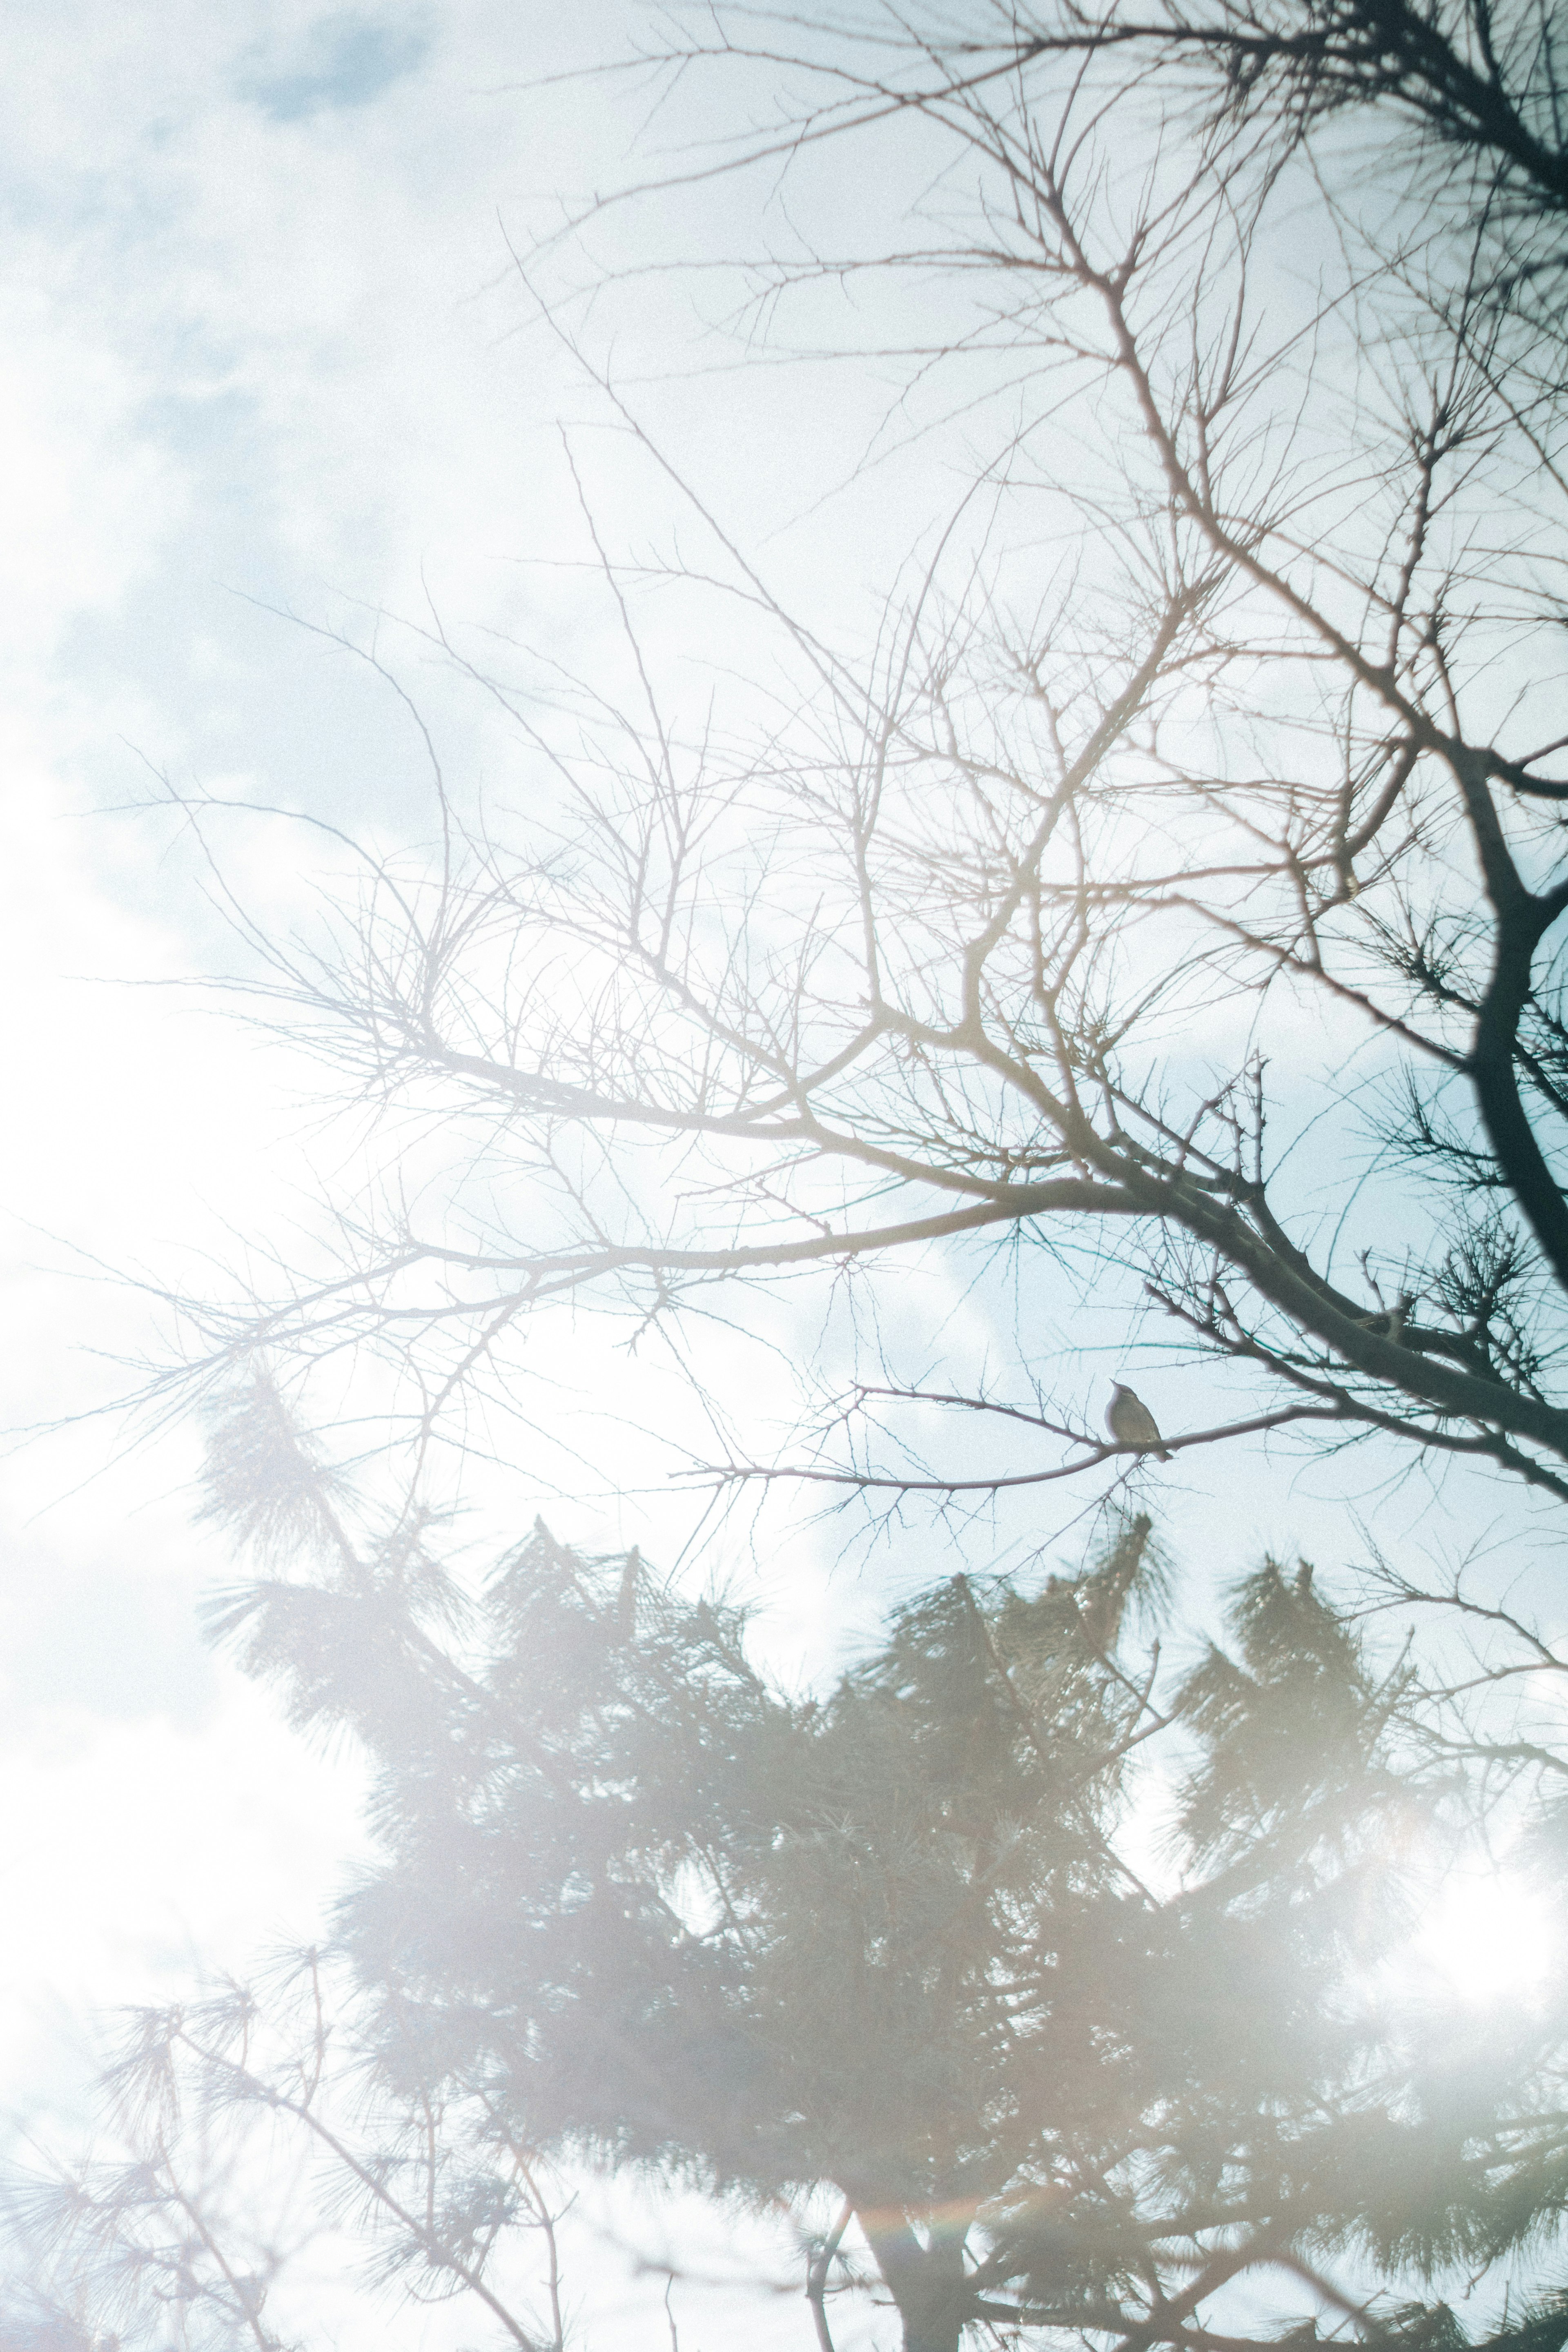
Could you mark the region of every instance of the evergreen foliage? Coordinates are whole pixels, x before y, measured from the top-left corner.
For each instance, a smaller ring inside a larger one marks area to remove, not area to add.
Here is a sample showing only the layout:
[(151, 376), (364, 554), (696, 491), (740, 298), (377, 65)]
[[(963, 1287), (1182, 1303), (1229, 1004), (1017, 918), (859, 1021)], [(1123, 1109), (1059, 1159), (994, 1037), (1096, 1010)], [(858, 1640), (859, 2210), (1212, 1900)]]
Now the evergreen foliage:
[[(1162, 1698), (1159, 1652), (1136, 1629), (1158, 1619), (1164, 1572), (1147, 1515), (1124, 1517), (1090, 1567), (1033, 1590), (956, 1575), (900, 1607), (874, 1648), (822, 1697), (792, 1696), (752, 1664), (742, 1611), (661, 1586), (637, 1558), (584, 1559), (538, 1524), (470, 1598), (440, 1565), (429, 1521), (321, 1542), (312, 1576), (267, 1576), (215, 1603), (212, 1630), (318, 1734), (352, 1733), (371, 1758), (380, 1858), (343, 1899), (339, 1927), (353, 1986), (355, 2063), (406, 2116), (435, 2100), (465, 2147), (446, 2158), (471, 2259), (502, 2154), (629, 2170), (798, 2219), (823, 2331), (829, 2290), (868, 2285), (897, 2304), (909, 2352), (952, 2352), (978, 2330), (1126, 2347), (1258, 2341), (1257, 2304), (1227, 2305), (1247, 2281), (1308, 2339), (1322, 2326), (1434, 2351), (1464, 2335), (1445, 2304), (1410, 2302), (1411, 2284), (1541, 2246), (1568, 2196), (1568, 2132), (1561, 2123), (1561, 2003), (1464, 2051), (1398, 2003), (1383, 1971), (1407, 1930), (1412, 1886), (1463, 1819), (1460, 1770), (1412, 1730), (1410, 1668), (1383, 1668), (1306, 1569), (1265, 1561), (1233, 1594), (1226, 1631)], [(220, 1429), (212, 1450), (213, 1507), (270, 1544), (247, 1492), (247, 1449)], [(1551, 2352), (1563, 2308), (1546, 2302), (1498, 2341)]]
[[(1086, 1569), (1033, 1585), (954, 1575), (897, 1607), (869, 1649), (819, 1696), (791, 1694), (758, 1667), (743, 1610), (659, 1583), (638, 1557), (584, 1558), (538, 1524), (477, 1586), (454, 1570), (438, 1514), (414, 1511), (377, 1525), (295, 1437), (285, 1400), (262, 1379), (213, 1418), (205, 1507), (268, 1572), (213, 1601), (210, 1629), (314, 1736), (353, 1738), (369, 1759), (378, 1857), (343, 1895), (334, 1954), (303, 1953), (269, 1983), (135, 2017), (105, 2087), (119, 2152), (13, 2190), (25, 2289), (0, 2308), (0, 2352), (164, 2344), (171, 2305), (191, 2352), (291, 2352), (268, 2312), (286, 2231), (263, 2229), (246, 2200), (290, 2133), (317, 2167), (311, 2226), (370, 2230), (384, 2281), (475, 2301), (519, 2352), (564, 2352), (556, 2184), (581, 2166), (687, 2188), (795, 2225), (820, 2345), (845, 2294), (895, 2305), (906, 2352), (1075, 2339), (1099, 2352), (1228, 2352), (1328, 2336), (1423, 2352), (1465, 2345), (1455, 2285), (1521, 2278), (1537, 2300), (1490, 2297), (1496, 2352), (1555, 2352), (1568, 2337), (1568, 2300), (1551, 2291), (1568, 2186), (1568, 1998), (1557, 1989), (1490, 2024), (1410, 1997), (1398, 1958), (1423, 1887), (1466, 1836), (1500, 1749), (1475, 1763), (1405, 1654), (1386, 1664), (1305, 1566), (1266, 1560), (1232, 1592), (1224, 1634), (1172, 1673), (1157, 1639), (1172, 1579), (1146, 1513), (1122, 1515)], [(1567, 1806), (1530, 1801), (1533, 1865), (1558, 1890)], [(548, 2289), (521, 2302), (512, 2283), (520, 2245), (543, 2247)]]

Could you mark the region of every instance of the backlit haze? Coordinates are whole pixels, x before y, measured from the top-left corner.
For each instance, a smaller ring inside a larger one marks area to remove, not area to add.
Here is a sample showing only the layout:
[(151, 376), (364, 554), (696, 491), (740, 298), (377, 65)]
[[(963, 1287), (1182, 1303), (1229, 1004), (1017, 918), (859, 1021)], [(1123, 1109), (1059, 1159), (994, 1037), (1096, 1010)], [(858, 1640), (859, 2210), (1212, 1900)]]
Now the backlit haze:
[[(160, 799), (167, 784), (311, 814), (386, 847), (431, 838), (429, 773), (407, 710), (337, 634), (384, 661), (432, 723), (456, 794), (506, 794), (510, 738), (413, 630), (447, 629), (471, 656), (509, 637), (591, 670), (605, 629), (574, 470), (620, 551), (712, 552), (670, 480), (634, 448), (520, 281), (512, 260), (585, 192), (652, 176), (701, 121), (697, 97), (654, 118), (636, 79), (544, 80), (628, 52), (641, 17), (464, 0), (426, 10), (68, 0), (13, 21), (0, 103), (4, 665), (5, 1289), (4, 1422), (70, 1425), (11, 1451), (0, 1489), (0, 2104), (19, 2119), (76, 2100), (97, 2007), (172, 1996), (198, 1968), (243, 1970), (269, 1941), (308, 1937), (362, 1840), (354, 1758), (307, 1750), (262, 1695), (200, 1646), (195, 1604), (235, 1567), (191, 1516), (195, 1433), (179, 1426), (138, 1445), (106, 1406), (174, 1339), (156, 1290), (229, 1286), (310, 1219), (374, 1139), (323, 1115), (316, 1071), (182, 982), (244, 965), (201, 851)], [(723, 182), (611, 215), (546, 278), (557, 299), (602, 274), (609, 290), (561, 314), (714, 515), (824, 635), (868, 634), (881, 592), (963, 491), (964, 430), (910, 436), (888, 415), (894, 373), (865, 361), (743, 366), (736, 286), (721, 273), (620, 278), (642, 260), (724, 258), (746, 242)], [(588, 1315), (556, 1321), (510, 1452), (470, 1475), (473, 1543), (545, 1514), (563, 1537), (724, 1573), (760, 1604), (764, 1651), (790, 1675), (822, 1672), (891, 1593), (952, 1563), (934, 1528), (841, 1558), (845, 1528), (783, 1503), (763, 1522), (728, 1520), (699, 1549), (702, 1498), (669, 1488), (668, 1440), (701, 1446), (673, 1358)], [(1473, 1545), (1529, 1558), (1521, 1504), (1462, 1474), (1387, 1488), (1390, 1460), (1367, 1448), (1339, 1463), (1246, 1447), (1183, 1460), (1156, 1490), (1170, 1550), (1210, 1591), (1271, 1547), (1339, 1570), (1378, 1538), (1452, 1566)], [(1205, 1378), (1162, 1368), (1160, 1333), (1128, 1356), (1128, 1298), (1080, 1299), (1067, 1288), (1026, 1304), (1062, 1392), (1094, 1413), (1127, 1364), (1166, 1428), (1200, 1424)], [(933, 1262), (901, 1282), (890, 1338), (921, 1368), (1011, 1360), (1012, 1293)], [(214, 831), (225, 874), (266, 922), (300, 924), (353, 868), (346, 851), (276, 814)], [(767, 1430), (792, 1412), (788, 1361), (817, 1347), (823, 1302), (805, 1292), (700, 1339)], [(1465, 1887), (1434, 1932), (1441, 1965), (1477, 1991), (1511, 1985), (1529, 1895)], [(1058, 1487), (1028, 1538), (1078, 1561), (1091, 1494)], [(748, 641), (686, 646), (674, 621), (655, 646), (671, 670), (743, 667)], [(826, 161), (805, 184), (806, 207), (870, 200)], [(972, 1566), (1020, 1554), (1014, 1526), (973, 1537)], [(795, 2341), (797, 2311), (758, 2320)]]

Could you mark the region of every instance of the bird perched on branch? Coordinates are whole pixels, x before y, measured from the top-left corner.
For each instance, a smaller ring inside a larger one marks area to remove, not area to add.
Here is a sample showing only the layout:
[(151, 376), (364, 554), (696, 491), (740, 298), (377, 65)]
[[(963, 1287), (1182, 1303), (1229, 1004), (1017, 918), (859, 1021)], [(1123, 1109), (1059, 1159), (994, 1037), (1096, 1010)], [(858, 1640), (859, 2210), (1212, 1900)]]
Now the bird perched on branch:
[(1358, 1327), (1377, 1337), (1396, 1345), (1402, 1343), (1406, 1319), (1415, 1301), (1412, 1294), (1403, 1293), (1394, 1307), (1358, 1318)]
[(1415, 1303), (1407, 1290), (1396, 1307), (1384, 1307), (1374, 1315), (1356, 1315), (1356, 1328), (1361, 1331), (1370, 1331), (1373, 1339), (1388, 1339), (1396, 1349), (1405, 1334), (1405, 1317)]
[(1151, 1412), (1134, 1391), (1123, 1384), (1115, 1382), (1106, 1415), (1107, 1425), (1116, 1443), (1155, 1453), (1160, 1460), (1168, 1462), (1173, 1458), (1163, 1443), (1159, 1430)]

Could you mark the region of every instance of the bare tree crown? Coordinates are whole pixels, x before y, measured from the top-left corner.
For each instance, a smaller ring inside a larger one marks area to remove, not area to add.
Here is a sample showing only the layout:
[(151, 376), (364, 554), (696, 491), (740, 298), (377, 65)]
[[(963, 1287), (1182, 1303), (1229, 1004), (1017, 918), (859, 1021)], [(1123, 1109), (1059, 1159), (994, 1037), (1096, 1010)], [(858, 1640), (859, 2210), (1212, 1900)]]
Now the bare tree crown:
[[(691, 725), (641, 653), (635, 572), (603, 553), (637, 699), (612, 706), (594, 682), (472, 673), (510, 713), (532, 785), (527, 821), (465, 828), (442, 792), (444, 849), (435, 868), (382, 862), (323, 952), (263, 940), (285, 1024), (307, 1024), (374, 1100), (436, 1118), (447, 1143), (439, 1204), (408, 1212), (395, 1185), (339, 1210), (340, 1260), (259, 1302), (195, 1305), (199, 1377), (257, 1349), (304, 1365), (353, 1342), (391, 1353), (419, 1442), (499, 1363), (521, 1318), (572, 1296), (662, 1318), (700, 1288), (875, 1265), (927, 1247), (1093, 1244), (1194, 1348), (1241, 1375), (1241, 1412), (1196, 1430), (1161, 1412), (1172, 1452), (1281, 1426), (1338, 1441), (1372, 1430), (1568, 1496), (1568, 1413), (1552, 1394), (1568, 1248), (1561, 1161), (1568, 1075), (1556, 928), (1568, 903), (1562, 672), (1563, 99), (1549, 16), (1516, 6), (1228, 6), (994, 14), (800, 35), (796, 83), (821, 99), (723, 166), (910, 130), (946, 173), (905, 248), (784, 257), (759, 283), (778, 299), (835, 274), (934, 273), (959, 305), (948, 346), (914, 354), (921, 368), (1005, 356), (1014, 416), (931, 560), (862, 655), (835, 653), (708, 516), (723, 580), (779, 649), (772, 720)], [(1039, 1483), (1116, 1461), (1118, 1450), (1040, 1378), (1032, 1399), (922, 1391), (936, 1408), (1004, 1414), (1021, 1444), (1005, 1473), (910, 1472), (878, 1433), (909, 1402), (897, 1377), (861, 1383), (832, 1444), (786, 1472), (893, 1495)], [(1327, 1086), (1373, 1093), (1402, 1189), (1352, 1247), (1361, 1160), (1343, 1110), (1327, 1218), (1284, 1164), (1268, 1118), (1310, 1040)], [(768, 47), (743, 16), (663, 64), (753, 70)], [(744, 1453), (710, 1465), (731, 1481), (778, 1473)]]

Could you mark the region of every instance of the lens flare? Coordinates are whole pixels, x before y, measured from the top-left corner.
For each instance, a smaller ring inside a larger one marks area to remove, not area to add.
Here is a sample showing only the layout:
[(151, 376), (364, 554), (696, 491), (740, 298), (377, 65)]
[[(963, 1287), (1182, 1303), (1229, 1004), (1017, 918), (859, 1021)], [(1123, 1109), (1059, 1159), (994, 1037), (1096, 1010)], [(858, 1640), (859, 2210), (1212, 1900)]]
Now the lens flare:
[(1540, 1889), (1522, 1874), (1507, 1871), (1474, 1871), (1453, 1874), (1440, 1888), (1414, 1937), (1412, 1952), (1419, 1966), (1435, 1973), (1453, 1993), (1479, 2007), (1532, 1994), (1554, 1973), (1560, 1958), (1554, 1927)]

